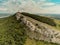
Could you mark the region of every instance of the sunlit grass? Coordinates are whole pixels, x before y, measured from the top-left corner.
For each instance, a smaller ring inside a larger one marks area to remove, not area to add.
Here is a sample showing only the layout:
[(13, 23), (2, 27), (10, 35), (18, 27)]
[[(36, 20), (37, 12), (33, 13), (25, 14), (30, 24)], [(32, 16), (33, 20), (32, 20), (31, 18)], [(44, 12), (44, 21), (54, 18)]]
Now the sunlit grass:
[(0, 45), (23, 45), (25, 41), (26, 35), (25, 34), (25, 30), (23, 29), (23, 25), (21, 24), (16, 20), (15, 16), (11, 16), (6, 18), (1, 18), (0, 21)]

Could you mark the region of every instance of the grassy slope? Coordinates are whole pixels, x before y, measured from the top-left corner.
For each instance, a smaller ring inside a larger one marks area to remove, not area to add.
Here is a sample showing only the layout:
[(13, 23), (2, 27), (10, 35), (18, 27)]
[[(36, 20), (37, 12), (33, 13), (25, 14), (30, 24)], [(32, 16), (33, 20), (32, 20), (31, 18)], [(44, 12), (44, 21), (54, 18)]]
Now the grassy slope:
[(42, 41), (37, 41), (39, 40), (30, 39), (28, 36), (27, 38), (24, 45), (60, 45), (55, 43), (50, 43)]
[(55, 20), (57, 19), (54, 20), (56, 24), (56, 28), (60, 30), (60, 20)]
[(26, 35), (25, 31), (23, 25), (24, 27), (24, 25), (20, 23), (20, 22), (16, 20), (15, 16), (11, 16), (9, 17), (0, 19), (0, 45), (58, 45), (56, 44), (50, 43), (42, 41), (38, 41), (34, 39), (31, 39), (27, 36)]
[(25, 32), (24, 28), (23, 30), (23, 25), (18, 22), (14, 16), (11, 16), (11, 17), (0, 19), (0, 45), (23, 45), (26, 37)]

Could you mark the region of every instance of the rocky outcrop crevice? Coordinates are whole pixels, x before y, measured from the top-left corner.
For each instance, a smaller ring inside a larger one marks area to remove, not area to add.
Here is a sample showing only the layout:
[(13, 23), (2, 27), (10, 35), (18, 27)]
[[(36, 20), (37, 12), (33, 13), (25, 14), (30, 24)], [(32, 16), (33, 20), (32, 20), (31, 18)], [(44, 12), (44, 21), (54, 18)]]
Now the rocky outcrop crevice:
[(16, 12), (16, 16), (17, 20), (20, 20), (24, 25), (25, 23), (26, 28), (25, 28), (28, 36), (31, 38), (38, 40), (48, 41), (49, 42), (56, 43), (60, 44), (60, 31), (58, 31), (55, 29), (51, 27), (46, 25), (46, 24), (40, 22), (29, 17), (23, 15), (18, 12), (17, 14)]

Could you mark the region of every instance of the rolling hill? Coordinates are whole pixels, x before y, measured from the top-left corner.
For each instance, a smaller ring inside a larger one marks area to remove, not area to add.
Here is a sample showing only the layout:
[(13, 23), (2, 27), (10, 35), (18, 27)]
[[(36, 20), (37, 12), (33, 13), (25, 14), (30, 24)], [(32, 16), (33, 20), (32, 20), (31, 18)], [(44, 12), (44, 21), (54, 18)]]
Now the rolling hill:
[[(59, 45), (60, 44), (52, 43), (52, 42), (47, 42), (42, 40), (40, 41), (35, 39), (32, 39), (29, 36), (27, 36), (27, 34), (26, 34), (26, 30), (24, 29), (25, 28), (25, 25), (23, 23), (20, 22), (21, 21), (16, 19), (16, 16), (15, 16), (16, 14), (14, 14), (13, 16), (9, 16), (10, 17), (0, 18), (0, 45)], [(28, 16), (36, 20), (40, 21), (45, 24), (45, 23), (51, 26), (52, 27), (56, 28), (56, 29), (60, 29), (58, 28), (59, 26), (57, 26), (59, 21), (55, 20), (49, 18), (49, 19), (47, 17), (40, 17), (40, 16), (36, 16), (36, 15), (29, 15), (29, 14), (26, 15), (22, 13), (21, 14), (25, 15), (25, 16)], [(43, 19), (41, 20), (41, 19)], [(43, 20), (45, 20), (43, 21)], [(50, 20), (48, 21), (48, 20)], [(45, 18), (46, 18), (46, 19)], [(48, 19), (48, 20), (47, 19)], [(56, 21), (57, 21), (57, 22)], [(51, 23), (50, 23), (51, 22)], [(29, 33), (29, 32), (28, 32)]]

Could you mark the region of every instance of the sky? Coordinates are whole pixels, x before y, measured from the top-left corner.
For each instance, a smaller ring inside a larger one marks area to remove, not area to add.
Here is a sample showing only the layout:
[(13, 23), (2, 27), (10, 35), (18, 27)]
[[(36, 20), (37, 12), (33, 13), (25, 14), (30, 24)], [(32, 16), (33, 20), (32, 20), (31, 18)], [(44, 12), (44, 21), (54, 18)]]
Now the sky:
[(36, 13), (41, 13), (48, 14), (46, 13), (51, 14), (60, 14), (60, 0), (0, 0), (0, 13), (12, 13), (19, 12), (17, 11), (23, 12)]

